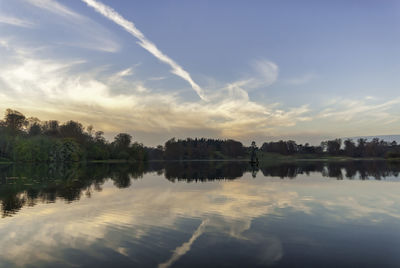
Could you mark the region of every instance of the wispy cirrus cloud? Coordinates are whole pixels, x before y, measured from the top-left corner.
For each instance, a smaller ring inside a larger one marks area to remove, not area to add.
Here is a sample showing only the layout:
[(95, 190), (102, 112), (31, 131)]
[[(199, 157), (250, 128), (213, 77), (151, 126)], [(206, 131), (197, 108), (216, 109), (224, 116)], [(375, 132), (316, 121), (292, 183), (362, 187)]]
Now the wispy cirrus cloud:
[(269, 60), (265, 59), (261, 59), (252, 62), (251, 66), (253, 70), (253, 73), (244, 77), (237, 81), (227, 84), (230, 86), (245, 88), (247, 90), (255, 89), (269, 86), (277, 82), (279, 74), (279, 68), (277, 64)]
[(316, 78), (317, 78), (317, 76), (316, 74), (311, 72), (312, 73), (307, 73), (303, 75), (297, 77), (291, 78), (284, 80), (285, 83), (291, 85), (302, 85), (308, 83)]
[[(42, 9), (44, 11), (52, 14), (56, 17), (51, 17), (51, 24), (44, 23), (40, 26), (48, 28), (54, 24), (61, 25), (65, 33), (74, 33), (73, 37), (68, 38), (68, 36), (56, 36), (61, 40), (53, 41), (53, 43), (64, 46), (76, 47), (113, 53), (120, 50), (120, 44), (114, 40), (115, 36), (108, 30), (101, 25), (91, 19), (72, 10), (66, 6), (54, 0), (26, 0), (31, 6)], [(48, 19), (46, 15), (44, 21)]]
[(370, 96), (367, 98), (358, 100), (350, 99), (341, 99), (333, 100), (328, 107), (322, 110), (316, 117), (323, 118), (330, 118), (337, 121), (342, 121), (361, 120), (366, 121), (377, 120), (383, 123), (390, 123), (395, 121), (400, 120), (400, 117), (395, 113), (393, 113), (392, 109), (400, 104), (400, 98), (395, 98), (391, 100), (383, 102), (379, 102), (373, 101), (376, 99)]
[(278, 80), (279, 72), (279, 68), (277, 64), (271, 61), (267, 60), (260, 60), (255, 62), (254, 61), (253, 65), (255, 69), (258, 73), (260, 78), (259, 79), (258, 84), (264, 86), (269, 86), (276, 82)]
[(133, 70), (130, 66), (130, 68), (125, 69), (115, 74), (116, 77), (122, 77), (131, 76), (133, 74)]
[(83, 19), (85, 18), (81, 15), (75, 12), (63, 5), (53, 0), (25, 0), (28, 2), (33, 5), (43, 9), (45, 9), (50, 12), (54, 13), (61, 16), (67, 17), (71, 17), (77, 19)]
[(163, 62), (167, 64), (172, 68), (171, 72), (176, 75), (187, 81), (202, 100), (207, 100), (206, 96), (202, 89), (197, 83), (193, 81), (191, 75), (172, 59), (161, 51), (155, 44), (145, 37), (143, 33), (138, 29), (136, 27), (133, 22), (129, 21), (124, 18), (112, 8), (94, 0), (81, 0), (89, 6), (95, 9), (96, 11), (115, 23), (122, 27), (128, 32), (139, 40), (138, 44), (149, 52), (158, 59)]
[(33, 22), (13, 16), (2, 14), (0, 14), (0, 24), (6, 24), (21, 27), (28, 28), (32, 28), (36, 25)]
[(151, 77), (147, 79), (150, 81), (157, 81), (164, 80), (168, 77), (163, 76), (160, 76), (156, 77)]

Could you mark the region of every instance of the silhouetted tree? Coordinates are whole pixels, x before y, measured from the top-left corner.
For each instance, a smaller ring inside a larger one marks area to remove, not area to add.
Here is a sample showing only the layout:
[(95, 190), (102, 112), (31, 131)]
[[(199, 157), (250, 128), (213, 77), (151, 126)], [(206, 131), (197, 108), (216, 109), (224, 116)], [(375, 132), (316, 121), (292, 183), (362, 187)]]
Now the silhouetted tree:
[(28, 131), (28, 135), (31, 136), (37, 136), (41, 134), (42, 134), (42, 130), (40, 124), (35, 122), (36, 123), (34, 123), (29, 127)]
[(58, 137), (60, 133), (59, 132), (59, 122), (56, 120), (51, 120), (44, 122), (43, 126), (42, 124), (43, 133), (47, 136), (54, 137)]
[(115, 147), (121, 150), (127, 149), (131, 143), (132, 139), (132, 136), (129, 134), (125, 133), (121, 133), (114, 137), (114, 143)]
[(235, 158), (244, 157), (246, 153), (246, 149), (243, 147), (242, 143), (237, 141), (231, 140), (222, 140), (208, 139), (202, 138), (200, 139), (196, 138), (194, 139), (188, 138), (184, 140), (176, 140), (174, 137), (165, 143), (164, 150), (164, 155), (165, 159), (173, 160), (196, 159), (212, 159)]
[(365, 156), (365, 149), (367, 141), (367, 140), (363, 138), (359, 138), (357, 141), (358, 145), (357, 143), (357, 156), (361, 157)]
[(339, 155), (340, 153), (341, 143), (342, 143), (341, 139), (334, 139), (336, 140), (332, 140), (326, 141), (326, 150), (329, 154), (334, 155)]
[(278, 153), (284, 155), (289, 155), (294, 154), (298, 152), (298, 146), (295, 142), (291, 140), (287, 141), (279, 140), (281, 141), (275, 142), (264, 143), (261, 148), (261, 151), (266, 152)]
[(27, 121), (25, 116), (21, 113), (15, 110), (7, 109), (5, 115), (4, 122), (5, 126), (11, 130), (14, 133), (21, 130), (23, 126), (26, 126), (28, 122)]
[(357, 155), (357, 148), (355, 143), (350, 139), (346, 139), (344, 142), (344, 150), (346, 155), (352, 157)]
[(81, 123), (74, 121), (71, 120), (60, 126), (59, 129), (60, 136), (64, 138), (70, 138), (80, 143), (82, 143), (85, 141), (86, 137), (84, 133), (83, 127)]
[(259, 162), (258, 161), (258, 157), (257, 159), (256, 152), (257, 148), (255, 140), (254, 142), (253, 140), (250, 147), (251, 151), (251, 163)]

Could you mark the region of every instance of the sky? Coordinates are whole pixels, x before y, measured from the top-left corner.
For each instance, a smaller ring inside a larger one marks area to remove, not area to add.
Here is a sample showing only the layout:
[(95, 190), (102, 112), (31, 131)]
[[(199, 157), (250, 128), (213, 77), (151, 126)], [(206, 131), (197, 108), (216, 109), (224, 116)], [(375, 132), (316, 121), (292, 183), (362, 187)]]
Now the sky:
[(400, 134), (400, 1), (386, 0), (315, 1), (311, 0), (222, 1), (194, 1), (176, 0), (154, 1), (96, 0), (0, 0), (0, 112), (10, 108), (43, 120), (77, 120), (86, 125), (93, 125), (95, 130), (103, 130), (109, 139), (119, 132), (131, 133), (135, 141), (154, 146), (174, 137), (181, 138), (191, 137), (232, 138), (247, 144), (254, 140), (258, 143), (271, 140), (288, 139), (315, 144), (327, 138)]

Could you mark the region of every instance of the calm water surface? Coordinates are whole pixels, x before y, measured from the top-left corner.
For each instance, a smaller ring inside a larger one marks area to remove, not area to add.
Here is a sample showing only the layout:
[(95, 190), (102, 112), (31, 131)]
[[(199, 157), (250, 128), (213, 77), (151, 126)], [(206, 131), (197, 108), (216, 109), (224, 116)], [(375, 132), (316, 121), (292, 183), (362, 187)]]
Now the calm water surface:
[(107, 165), (103, 164), (82, 166), (0, 165), (0, 197), (2, 217), (0, 221), (0, 267), (230, 267), (400, 267), (400, 163), (362, 161), (329, 163), (317, 162), (304, 162), (287, 164), (265, 163), (259, 168), (254, 168), (244, 162), (153, 162), (146, 164), (127, 165), (121, 164)]

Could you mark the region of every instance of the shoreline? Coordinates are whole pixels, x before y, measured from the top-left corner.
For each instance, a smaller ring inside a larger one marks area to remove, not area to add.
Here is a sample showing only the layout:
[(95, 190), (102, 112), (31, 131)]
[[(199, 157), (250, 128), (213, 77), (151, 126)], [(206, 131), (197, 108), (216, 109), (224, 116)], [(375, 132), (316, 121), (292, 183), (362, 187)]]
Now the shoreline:
[[(4, 161), (0, 161), (0, 165), (13, 164), (53, 164), (72, 163), (83, 164), (81, 163), (92, 164), (129, 164), (136, 163), (159, 162), (250, 162), (250, 159), (188, 159), (166, 160), (152, 160), (140, 161), (132, 160), (114, 159), (109, 160), (92, 160), (88, 161), (66, 162), (26, 162)], [(356, 158), (335, 156), (304, 158), (293, 156), (285, 156), (281, 155), (273, 158), (269, 157), (266, 159), (260, 158), (258, 163), (285, 162), (335, 162), (358, 161), (387, 161), (400, 162), (400, 158), (378, 158), (380, 157), (372, 158)]]

